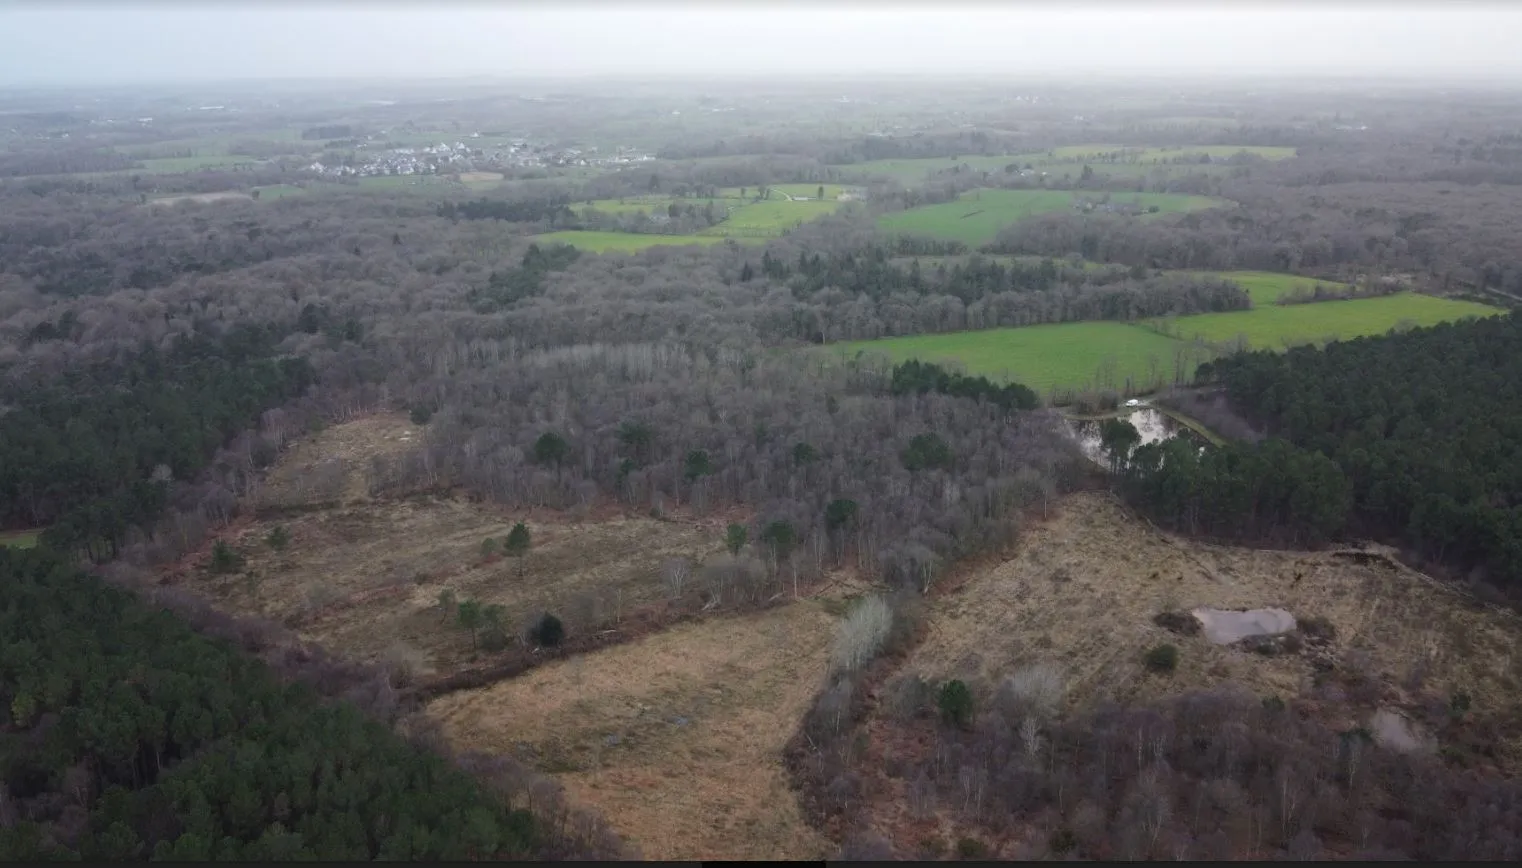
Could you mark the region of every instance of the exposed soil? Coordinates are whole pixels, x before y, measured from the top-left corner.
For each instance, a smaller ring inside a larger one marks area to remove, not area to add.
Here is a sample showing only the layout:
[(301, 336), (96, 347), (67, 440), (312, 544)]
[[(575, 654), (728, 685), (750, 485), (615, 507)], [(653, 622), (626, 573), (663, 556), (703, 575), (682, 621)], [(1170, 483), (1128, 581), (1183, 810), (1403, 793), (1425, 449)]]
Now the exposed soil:
[(191, 194), (151, 199), (145, 204), (152, 205), (173, 205), (184, 201), (207, 202), (232, 199), (251, 199), (250, 194), (239, 191), (222, 191), (218, 192), (199, 194)]

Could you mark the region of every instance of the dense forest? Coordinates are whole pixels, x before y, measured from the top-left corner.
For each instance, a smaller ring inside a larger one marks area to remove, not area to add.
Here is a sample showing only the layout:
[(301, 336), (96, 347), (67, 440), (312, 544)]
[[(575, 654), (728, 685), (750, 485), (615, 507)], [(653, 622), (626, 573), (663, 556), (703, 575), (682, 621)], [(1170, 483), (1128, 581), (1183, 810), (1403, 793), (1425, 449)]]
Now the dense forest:
[(1333, 460), (1351, 485), (1353, 515), (1362, 531), (1395, 539), (1424, 556), (1465, 569), (1477, 568), (1490, 581), (1513, 588), (1522, 577), (1522, 378), (1522, 319), (1516, 315), (1416, 330), (1403, 334), (1333, 343), (1321, 350), (1302, 348), (1279, 354), (1263, 352), (1233, 356), (1202, 367), (1200, 378), (1223, 385), (1232, 404), (1301, 450)]
[(0, 774), (0, 858), (9, 861), (248, 860), (465, 860), (568, 856), (574, 840), (532, 810), (531, 798), (494, 792), (434, 753), (420, 750), (350, 704), (326, 702), (310, 685), (282, 682), (261, 663), (227, 645), (198, 636), (178, 617), (151, 607), (48, 554), (0, 549), (0, 629), (8, 639), (0, 651)]

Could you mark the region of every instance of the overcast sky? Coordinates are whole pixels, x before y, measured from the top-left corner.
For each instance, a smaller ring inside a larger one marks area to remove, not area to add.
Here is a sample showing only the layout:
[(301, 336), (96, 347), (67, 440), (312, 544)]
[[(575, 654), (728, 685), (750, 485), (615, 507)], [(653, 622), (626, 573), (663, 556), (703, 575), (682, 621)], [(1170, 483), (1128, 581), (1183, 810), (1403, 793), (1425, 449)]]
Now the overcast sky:
[(1522, 4), (1367, 2), (1337, 7), (1306, 1), (1254, 7), (1214, 4), (1008, 2), (979, 4), (884, 2), (691, 2), (680, 4), (546, 0), (537, 3), (359, 2), (341, 3), (217, 0), (148, 3), (0, 0), (0, 85), (269, 78), (438, 77), (469, 75), (720, 74), (1091, 72), (1469, 75), (1522, 79)]

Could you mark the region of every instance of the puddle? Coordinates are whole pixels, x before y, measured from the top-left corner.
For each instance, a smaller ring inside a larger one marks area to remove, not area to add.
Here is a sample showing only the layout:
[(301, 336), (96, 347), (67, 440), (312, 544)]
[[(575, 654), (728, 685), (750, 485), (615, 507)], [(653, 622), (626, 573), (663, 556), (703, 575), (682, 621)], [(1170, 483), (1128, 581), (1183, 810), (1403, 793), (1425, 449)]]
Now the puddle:
[[(1183, 437), (1197, 444), (1203, 450), (1206, 443), (1198, 434), (1155, 408), (1142, 406), (1133, 410), (1125, 417), (1137, 430), (1141, 437), (1139, 445), (1145, 445), (1162, 441), (1174, 437)], [(1108, 459), (1100, 443), (1100, 422), (1095, 420), (1067, 420), (1068, 427), (1083, 453), (1094, 462), (1108, 467)]]
[(1253, 636), (1270, 636), (1288, 632), (1296, 629), (1296, 621), (1288, 611), (1273, 608), (1244, 611), (1229, 611), (1206, 608), (1197, 608), (1190, 613), (1200, 622), (1204, 636), (1214, 644), (1227, 645)]

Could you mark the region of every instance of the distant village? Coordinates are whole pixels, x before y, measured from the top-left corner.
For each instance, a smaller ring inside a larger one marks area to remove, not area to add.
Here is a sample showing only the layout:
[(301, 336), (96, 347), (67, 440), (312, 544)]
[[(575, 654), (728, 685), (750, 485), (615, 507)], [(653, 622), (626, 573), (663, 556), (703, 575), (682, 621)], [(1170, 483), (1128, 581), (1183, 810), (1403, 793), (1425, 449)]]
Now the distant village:
[[(653, 160), (651, 155), (631, 149), (619, 148), (613, 155), (601, 155), (595, 147), (582, 148), (564, 147), (533, 143), (525, 139), (515, 139), (505, 144), (497, 143), (485, 147), (461, 141), (414, 147), (399, 147), (367, 154), (367, 142), (356, 143), (354, 153), (339, 164), (316, 160), (307, 168), (314, 173), (332, 177), (450, 174), (461, 172), (499, 170), (513, 168), (587, 167), (611, 167)], [(478, 139), (481, 133), (473, 133), (469, 138)]]

